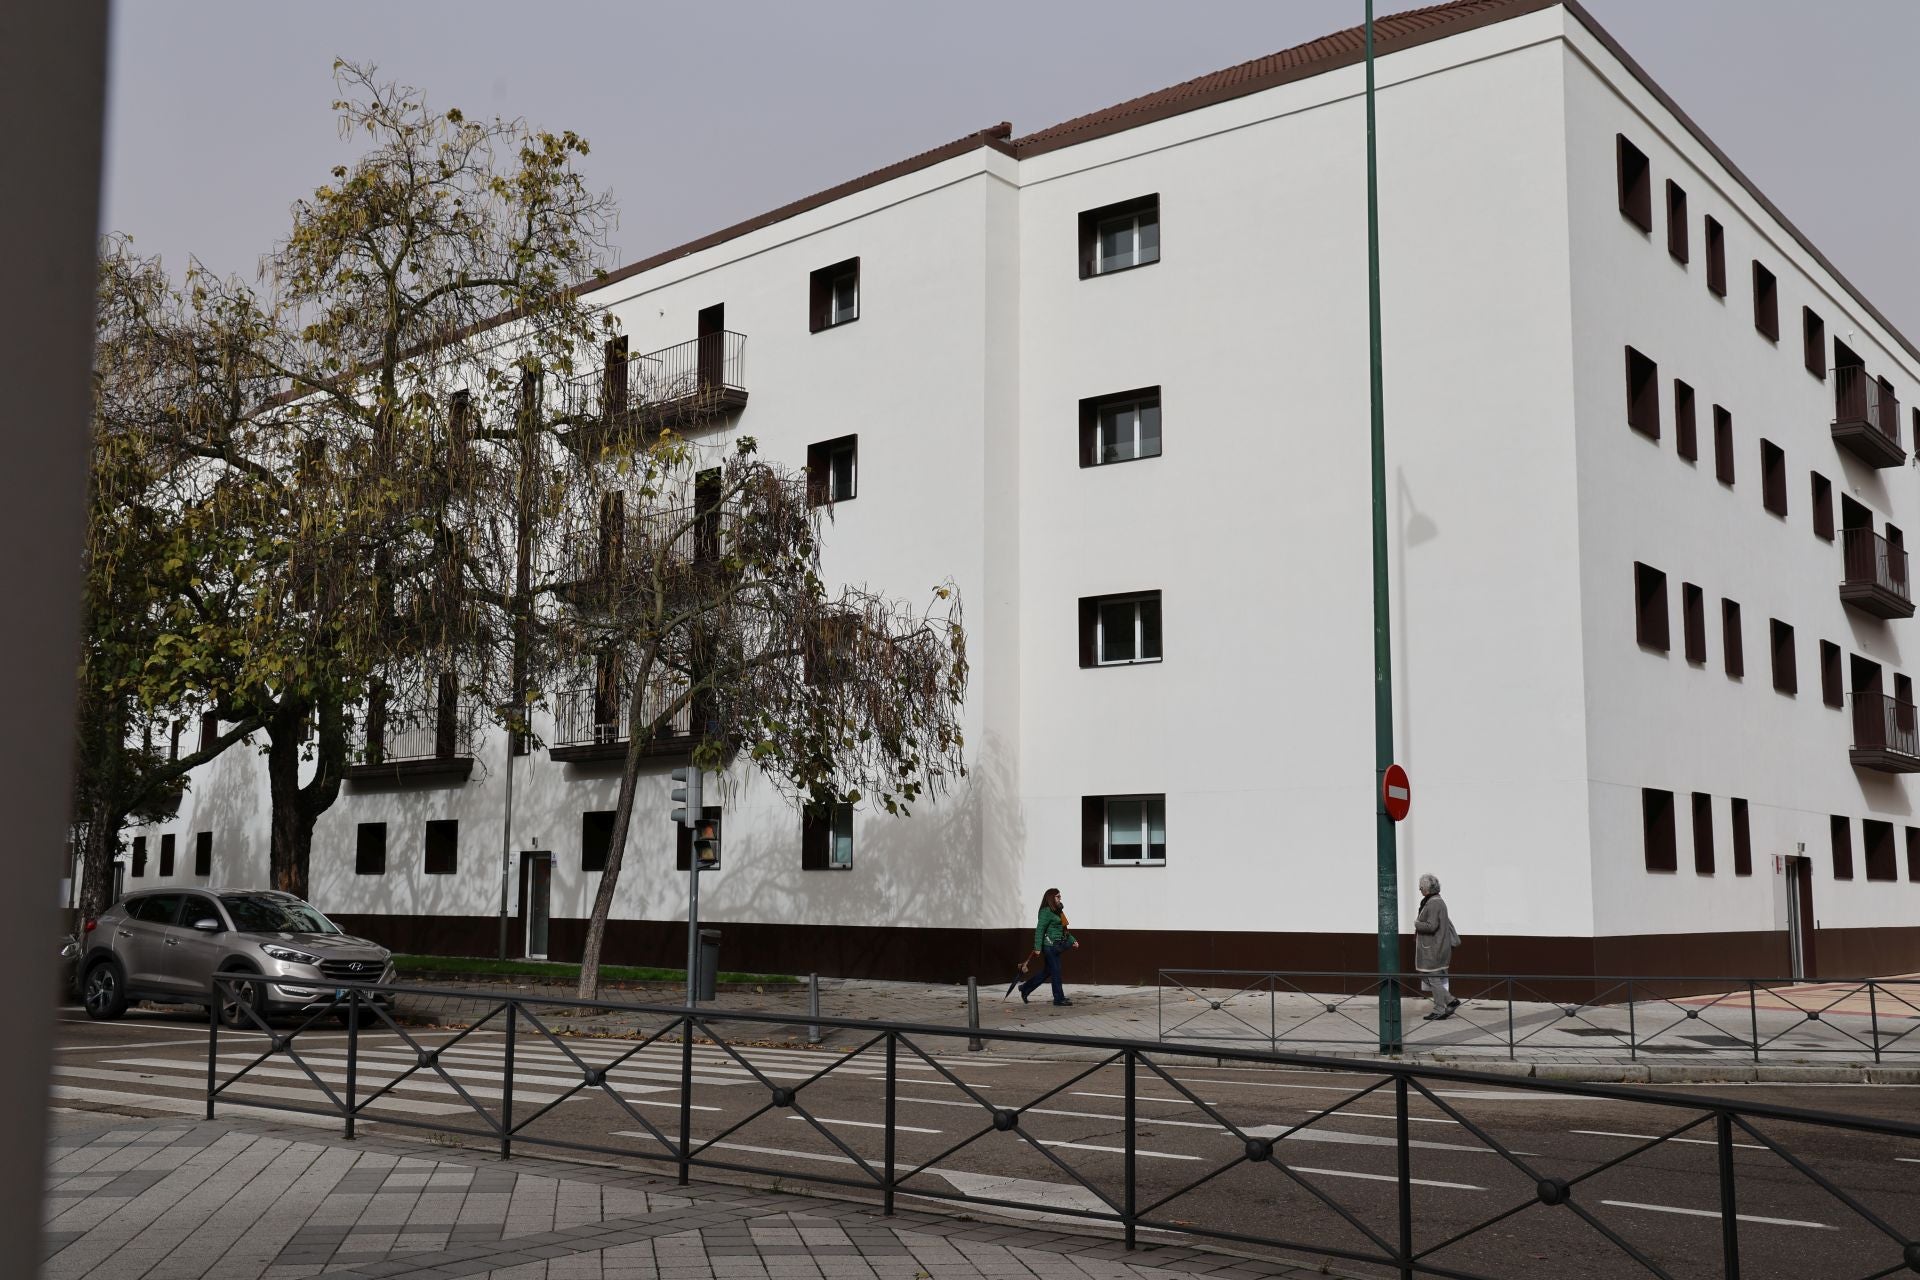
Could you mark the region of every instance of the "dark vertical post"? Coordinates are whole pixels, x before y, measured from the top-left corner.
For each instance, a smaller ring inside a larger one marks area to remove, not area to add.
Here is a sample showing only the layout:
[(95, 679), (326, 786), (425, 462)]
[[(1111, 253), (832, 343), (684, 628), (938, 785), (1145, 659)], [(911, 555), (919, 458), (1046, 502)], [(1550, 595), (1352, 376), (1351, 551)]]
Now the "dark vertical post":
[(352, 1139), (356, 1137), (357, 1101), (357, 1060), (359, 1017), (359, 989), (351, 989), (348, 993), (348, 1037), (345, 1094), (345, 1138)]
[(883, 1214), (890, 1216), (894, 1213), (896, 1170), (896, 1127), (897, 1035), (890, 1031), (886, 1034), (884, 1156)]
[(1375, 106), (1374, 28), (1372, 0), (1367, 0), (1365, 16), (1366, 148), (1370, 369), (1374, 656), (1375, 779), (1378, 937), (1377, 962), (1382, 981), (1378, 998), (1379, 1044), (1381, 1052), (1399, 1052), (1402, 1040), (1400, 990), (1388, 977), (1399, 972), (1398, 898), (1396, 825), (1385, 809), (1384, 776), (1394, 756), (1385, 489), (1382, 326), (1381, 317)]
[(1506, 981), (1506, 1000), (1509, 1055), (1510, 1061), (1515, 1059), (1516, 1055), (1513, 992), (1513, 977), (1508, 977)]
[(1129, 1251), (1136, 1247), (1136, 1057), (1134, 1049), (1123, 1050), (1125, 1083), (1124, 1092), (1124, 1244)]
[(1630, 977), (1627, 982), (1627, 1008), (1629, 1019), (1629, 1038), (1630, 1060), (1637, 1061), (1637, 1027), (1634, 1003), (1634, 986), (1633, 981)]
[[(690, 1177), (692, 1058), (694, 1027), (692, 1015), (690, 1010), (684, 1019), (684, 1033), (682, 1039), (680, 1120), (680, 1155), (678, 1163), (678, 1183), (683, 1186), (688, 1185)], [(688, 1005), (691, 1011), (691, 998)], [(697, 868), (697, 857), (694, 861)]]
[(1876, 993), (1877, 984), (1870, 978), (1866, 983), (1869, 998), (1870, 1012), (1870, 1032), (1872, 1039), (1874, 1060), (1877, 1065), (1881, 1062), (1881, 1043), (1878, 1030)]
[(1739, 1254), (1731, 1120), (1728, 1111), (1720, 1110), (1715, 1113), (1720, 1189), (1723, 1247), (1723, 1273), (1726, 1280), (1739, 1280)]
[(501, 1121), (501, 1159), (511, 1158), (511, 1137), (513, 1130), (513, 1081), (515, 1066), (515, 1055), (518, 1003), (509, 999), (507, 1003), (507, 1018), (504, 1049), (504, 1076)]
[(1410, 1280), (1414, 1274), (1413, 1265), (1409, 1122), (1409, 1092), (1405, 1075), (1395, 1075), (1396, 1161), (1399, 1242), (1398, 1253), (1398, 1271), (1403, 1280)]
[(216, 978), (209, 1003), (209, 1031), (208, 1046), (206, 1118), (212, 1120), (215, 1114), (215, 1094), (217, 1083), (217, 1053), (220, 1018), (221, 984)]
[(1750, 978), (1747, 983), (1749, 988), (1750, 1028), (1753, 1052), (1753, 1059), (1756, 1064), (1760, 1061), (1760, 1043), (1758, 1038), (1756, 981)]
[(980, 1026), (980, 1017), (977, 978), (970, 975), (967, 980), (967, 1009), (969, 1030), (975, 1033), (969, 1036), (967, 1046), (968, 1052), (980, 1052), (984, 1050), (984, 1043), (977, 1033)]

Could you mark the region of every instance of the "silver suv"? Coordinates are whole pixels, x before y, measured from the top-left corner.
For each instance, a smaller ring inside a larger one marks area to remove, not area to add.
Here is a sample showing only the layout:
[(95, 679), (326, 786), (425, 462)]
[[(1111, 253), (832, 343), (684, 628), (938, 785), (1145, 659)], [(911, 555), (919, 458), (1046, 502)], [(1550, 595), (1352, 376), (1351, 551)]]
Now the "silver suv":
[(293, 895), (272, 890), (162, 889), (129, 894), (87, 925), (80, 968), (82, 1001), (92, 1019), (119, 1019), (130, 1001), (145, 999), (163, 1003), (207, 1003), (215, 994), (216, 974), (234, 972), (263, 975), (273, 982), (219, 983), (218, 1013), (225, 1026), (251, 1026), (248, 1007), (265, 1014), (309, 1011), (332, 1006), (339, 991), (330, 981), (391, 982), (390, 952), (374, 943), (346, 935), (317, 909)]

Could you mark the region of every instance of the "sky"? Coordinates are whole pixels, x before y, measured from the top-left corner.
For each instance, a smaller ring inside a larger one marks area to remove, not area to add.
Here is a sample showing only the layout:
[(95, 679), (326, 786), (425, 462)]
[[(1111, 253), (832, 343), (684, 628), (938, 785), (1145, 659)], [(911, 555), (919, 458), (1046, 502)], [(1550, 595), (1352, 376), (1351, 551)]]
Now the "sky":
[[(114, 0), (103, 230), (125, 233), (177, 272), (192, 254), (213, 270), (253, 275), (259, 258), (288, 229), (290, 205), (353, 154), (330, 109), (334, 58), (376, 63), (383, 76), (422, 88), (432, 104), (586, 135), (593, 150), (582, 166), (591, 187), (613, 191), (621, 211), (613, 264), (636, 260), (1005, 119), (1020, 134), (1358, 23), (1361, 0), (975, 0), (965, 6), (913, 0), (732, 0), (725, 4), (472, 0), (328, 0), (328, 4), (203, 0), (193, 5)], [(1920, 84), (1910, 65), (1920, 38), (1920, 3), (1908, 0), (1584, 0), (1596, 18), (1780, 208), (1899, 328), (1920, 336), (1920, 269), (1911, 211), (1920, 205), (1920, 167), (1913, 162)], [(1417, 6), (1378, 0), (1380, 14)]]

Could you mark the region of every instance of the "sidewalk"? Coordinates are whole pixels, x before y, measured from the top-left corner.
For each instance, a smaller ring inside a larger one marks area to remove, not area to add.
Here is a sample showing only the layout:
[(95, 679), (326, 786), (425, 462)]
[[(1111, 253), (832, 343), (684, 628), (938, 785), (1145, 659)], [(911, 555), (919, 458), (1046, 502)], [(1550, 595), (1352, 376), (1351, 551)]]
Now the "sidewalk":
[[(1874, 1018), (1845, 984), (1812, 984), (1760, 992), (1751, 1009), (1744, 989), (1724, 997), (1698, 995), (1593, 1006), (1516, 999), (1510, 1012), (1504, 999), (1469, 999), (1445, 1022), (1425, 1022), (1425, 999), (1405, 999), (1405, 1050), (1394, 1060), (1462, 1065), (1485, 1071), (1566, 1080), (1674, 1083), (1698, 1081), (1920, 1083), (1920, 1008), (1883, 996)], [(979, 991), (981, 1028), (1039, 1032), (1094, 1038), (1157, 1040), (1183, 1048), (1230, 1047), (1377, 1060), (1376, 1003), (1372, 997), (1225, 988), (1071, 987), (1072, 1007), (1055, 1008), (1041, 994), (1027, 1004), (997, 984)], [(829, 1017), (964, 1027), (968, 1016), (965, 986), (822, 978), (820, 1013)], [(790, 1014), (794, 1021), (753, 1032), (758, 1043), (805, 1044), (808, 990), (803, 985), (724, 991), (701, 1008), (716, 1017), (737, 1009)], [(659, 1019), (615, 1009), (578, 1010), (546, 1005), (539, 1014), (554, 1030), (581, 1035), (631, 1036), (655, 1030)], [(400, 1009), (415, 1020), (456, 1024), (471, 1018), (479, 1002), (425, 997), (401, 1000)], [(486, 996), (572, 997), (570, 988), (492, 981), (418, 984)], [(1091, 1058), (1099, 1055), (1073, 1047), (988, 1042), (984, 1051), (1022, 1057)], [(612, 1002), (678, 1005), (678, 987), (602, 992)], [(862, 1039), (856, 1033), (826, 1028), (822, 1044), (849, 1049)], [(1876, 1063), (1870, 1031), (1878, 1025), (1881, 1059)], [(1764, 1049), (1757, 1064), (1750, 1044), (1756, 1033)]]
[(1147, 1243), (1128, 1253), (1112, 1232), (1075, 1226), (989, 1224), (921, 1208), (909, 1197), (891, 1219), (872, 1206), (710, 1183), (676, 1186), (672, 1176), (522, 1156), (504, 1164), (490, 1153), (392, 1137), (328, 1138), (309, 1128), (244, 1121), (146, 1121), (91, 1113), (54, 1115), (47, 1196), (46, 1280), (268, 1280), (485, 1277), (491, 1280), (901, 1280), (991, 1277), (995, 1280), (1174, 1280), (1202, 1272), (1228, 1280), (1329, 1274), (1225, 1253)]

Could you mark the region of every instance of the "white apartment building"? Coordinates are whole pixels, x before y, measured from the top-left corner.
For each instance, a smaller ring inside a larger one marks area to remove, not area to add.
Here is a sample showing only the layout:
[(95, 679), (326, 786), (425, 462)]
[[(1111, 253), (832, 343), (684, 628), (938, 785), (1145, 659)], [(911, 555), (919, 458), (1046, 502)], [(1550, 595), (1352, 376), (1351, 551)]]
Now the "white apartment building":
[[(723, 867), (702, 877), (701, 905), (731, 969), (940, 979), (1003, 974), (1024, 949), (1041, 891), (1061, 887), (1081, 946), (1069, 969), (1078, 981), (1150, 980), (1158, 967), (1370, 969), (1375, 881), (1362, 39), (1353, 29), (1028, 135), (985, 130), (616, 272), (591, 298), (617, 316), (633, 352), (699, 361), (726, 406), (698, 435), (718, 447), (740, 432), (833, 490), (825, 570), (914, 600), (947, 577), (963, 592), (970, 636), (969, 777), (907, 819), (865, 811), (820, 829), (744, 767), (725, 783)], [(1378, 70), (1387, 471), (1398, 757), (1414, 781), (1399, 848), (1409, 934), (1419, 872), (1440, 875), (1465, 943), (1456, 970), (1518, 973), (1860, 974), (1920, 970), (1920, 820), (1905, 773), (1920, 766), (1907, 646), (1920, 653), (1901, 528), (1920, 528), (1920, 409), (1920, 355), (1572, 0), (1465, 0), (1380, 21)], [(402, 949), (492, 955), (504, 898), (512, 953), (577, 958), (623, 749), (575, 699), (537, 724), (544, 745), (509, 762), (504, 734), (399, 747), (350, 782), (315, 834), (311, 896), (342, 925)], [(175, 821), (135, 832), (128, 885), (266, 882), (268, 813), (262, 760), (235, 749), (196, 775)], [(643, 782), (606, 959), (672, 965), (684, 957), (685, 880), (668, 815), (669, 743)]]

